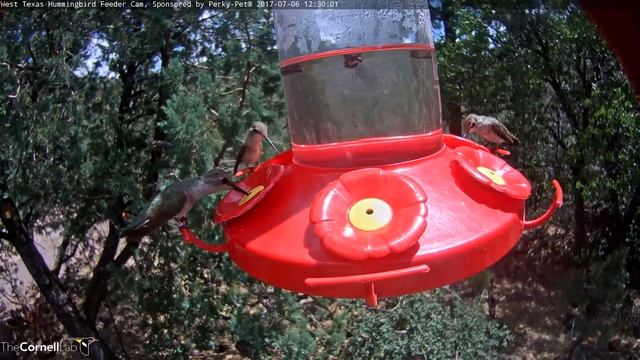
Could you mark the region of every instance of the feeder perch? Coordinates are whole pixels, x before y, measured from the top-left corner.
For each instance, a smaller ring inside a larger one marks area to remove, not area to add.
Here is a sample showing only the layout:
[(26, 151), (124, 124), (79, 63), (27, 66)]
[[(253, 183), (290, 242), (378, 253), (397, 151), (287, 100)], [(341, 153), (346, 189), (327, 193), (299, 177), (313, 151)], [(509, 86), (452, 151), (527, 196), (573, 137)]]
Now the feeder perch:
[(238, 266), (252, 276), (272, 285), (292, 291), (321, 296), (364, 299), (369, 306), (376, 306), (378, 299), (428, 290), (468, 278), (495, 263), (514, 246), (524, 230), (538, 226), (545, 222), (562, 202), (562, 188), (554, 181), (555, 197), (548, 211), (536, 220), (525, 220), (525, 202), (531, 193), (531, 185), (520, 172), (482, 146), (467, 139), (442, 133), (439, 88), (428, 9), (379, 10), (284, 10), (275, 12), (279, 56), (288, 112), (292, 148), (259, 165), (240, 182), (250, 195), (231, 191), (220, 201), (213, 220), (223, 224), (226, 243), (212, 248), (188, 231), (183, 231), (186, 240), (208, 251), (225, 251)]

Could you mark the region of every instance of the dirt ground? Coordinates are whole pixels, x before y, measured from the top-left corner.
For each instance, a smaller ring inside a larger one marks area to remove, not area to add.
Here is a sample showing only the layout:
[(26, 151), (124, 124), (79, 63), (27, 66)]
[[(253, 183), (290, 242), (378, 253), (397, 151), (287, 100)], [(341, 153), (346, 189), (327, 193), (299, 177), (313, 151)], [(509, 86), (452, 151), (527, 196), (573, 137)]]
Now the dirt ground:
[(497, 302), (496, 313), (496, 319), (509, 327), (515, 336), (515, 340), (512, 345), (503, 351), (502, 359), (567, 359), (569, 354), (572, 353), (571, 359), (640, 359), (640, 339), (635, 339), (629, 336), (614, 336), (612, 341), (606, 344), (598, 344), (598, 340), (593, 336), (585, 339), (576, 345), (578, 338), (576, 323), (582, 320), (578, 314), (574, 314), (570, 311), (571, 307), (559, 291), (547, 288), (540, 284), (526, 284), (504, 280), (495, 282), (495, 294)]
[[(564, 249), (552, 249), (541, 245), (543, 240), (525, 240), (490, 270), (494, 280), (494, 296), (496, 301), (495, 316), (496, 320), (508, 326), (515, 338), (511, 345), (502, 351), (501, 359), (640, 359), (640, 338), (634, 338), (628, 331), (614, 334), (604, 334), (603, 329), (598, 328), (598, 323), (569, 301), (561, 286), (573, 269), (558, 255)], [(611, 320), (624, 327), (628, 320)], [(588, 335), (581, 336), (585, 327), (589, 328)], [(631, 297), (640, 298), (629, 291)], [(544, 241), (548, 245), (550, 241), (548, 237)]]

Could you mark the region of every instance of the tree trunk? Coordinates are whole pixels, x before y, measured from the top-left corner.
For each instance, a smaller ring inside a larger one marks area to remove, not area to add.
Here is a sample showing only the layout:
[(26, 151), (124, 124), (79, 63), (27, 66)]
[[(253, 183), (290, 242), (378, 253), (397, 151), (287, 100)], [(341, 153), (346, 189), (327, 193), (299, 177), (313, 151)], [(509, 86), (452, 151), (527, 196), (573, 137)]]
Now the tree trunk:
[(448, 101), (443, 104), (443, 115), (446, 120), (449, 127), (449, 133), (460, 136), (462, 133), (462, 128), (461, 124), (463, 115), (460, 104), (455, 103), (450, 101)]
[(494, 294), (494, 281), (492, 278), (489, 282), (488, 293), (488, 299), (487, 297), (488, 304), (488, 308), (489, 316), (491, 319), (495, 319), (496, 315), (496, 309), (497, 301)]
[[(460, 104), (449, 100), (450, 101), (444, 101), (442, 105), (443, 109), (443, 115), (449, 127), (449, 133), (460, 136), (462, 133), (461, 120), (462, 122), (462, 112)], [(451, 46), (455, 45), (456, 39), (456, 33), (454, 25), (454, 12), (451, 8), (449, 1), (442, 1), (441, 20), (443, 23), (445, 44)]]
[[(166, 135), (159, 125), (159, 124), (167, 119), (167, 117), (164, 109), (170, 97), (167, 75), (169, 64), (171, 57), (171, 32), (167, 29), (163, 35), (164, 41), (160, 51), (161, 62), (160, 83), (158, 94), (157, 114), (154, 123), (154, 135), (153, 139), (154, 143), (160, 142), (165, 140)], [(155, 186), (159, 177), (158, 167), (163, 154), (163, 147), (157, 146), (151, 150), (151, 157), (147, 181), (147, 187), (145, 193), (146, 199), (151, 199), (155, 191)]]
[(456, 34), (455, 29), (453, 25), (454, 13), (450, 6), (450, 2), (446, 0), (442, 2), (441, 19), (443, 23), (445, 40), (447, 43), (452, 44), (456, 41)]
[(83, 308), (85, 316), (89, 325), (95, 330), (96, 321), (101, 304), (107, 292), (108, 280), (114, 270), (109, 267), (116, 255), (117, 249), (119, 245), (119, 238), (114, 224), (110, 221), (108, 234), (104, 244), (103, 250), (96, 266), (94, 269), (93, 274), (86, 292), (85, 300)]
[(575, 183), (573, 187), (573, 192), (574, 202), (573, 206), (574, 214), (574, 244), (573, 251), (574, 255), (578, 256), (582, 250), (586, 248), (587, 244), (586, 221), (585, 200), (581, 189), (576, 185), (582, 181), (582, 168), (578, 167), (572, 167), (572, 176)]

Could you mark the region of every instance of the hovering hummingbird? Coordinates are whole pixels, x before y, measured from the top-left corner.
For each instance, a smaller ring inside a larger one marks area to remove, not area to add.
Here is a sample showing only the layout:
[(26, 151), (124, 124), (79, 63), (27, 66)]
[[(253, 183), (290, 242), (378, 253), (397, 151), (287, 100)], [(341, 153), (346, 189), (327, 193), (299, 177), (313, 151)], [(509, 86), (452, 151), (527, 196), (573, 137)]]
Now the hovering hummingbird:
[(120, 236), (137, 240), (147, 235), (173, 218), (178, 220), (184, 225), (186, 225), (186, 215), (198, 200), (205, 196), (215, 193), (230, 189), (238, 191), (248, 196), (248, 192), (240, 187), (232, 181), (231, 176), (221, 169), (216, 168), (199, 177), (187, 179), (172, 184), (157, 195), (151, 202), (145, 210), (132, 220), (130, 224), (120, 230)]
[(509, 131), (500, 121), (495, 118), (487, 116), (482, 116), (474, 114), (469, 114), (463, 121), (462, 126), (463, 134), (465, 137), (469, 134), (474, 133), (489, 141), (498, 145), (505, 143), (509, 145), (518, 145), (521, 141)]
[(249, 166), (249, 164), (259, 163), (262, 150), (262, 140), (266, 139), (277, 153), (279, 151), (274, 144), (269, 138), (267, 134), (268, 129), (266, 124), (259, 121), (253, 123), (246, 138), (237, 155), (233, 173), (237, 173), (240, 164), (244, 164), (245, 166)]

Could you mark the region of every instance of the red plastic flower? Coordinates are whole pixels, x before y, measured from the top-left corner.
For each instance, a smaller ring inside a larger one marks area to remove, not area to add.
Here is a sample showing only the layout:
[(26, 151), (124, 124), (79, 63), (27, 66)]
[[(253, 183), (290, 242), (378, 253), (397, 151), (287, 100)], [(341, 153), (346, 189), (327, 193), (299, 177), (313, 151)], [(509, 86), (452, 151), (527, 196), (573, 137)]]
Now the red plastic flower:
[(251, 174), (238, 183), (238, 185), (249, 192), (249, 195), (245, 195), (237, 191), (229, 191), (225, 197), (220, 202), (214, 214), (214, 222), (218, 223), (230, 220), (243, 214), (249, 210), (259, 202), (271, 189), (284, 173), (284, 166), (277, 164), (264, 164), (256, 168)]
[(490, 187), (515, 199), (525, 200), (531, 195), (531, 187), (528, 181), (520, 172), (513, 168), (503, 160), (485, 151), (465, 146), (455, 148), (456, 157), (458, 162), (463, 169), (477, 181)]
[(322, 240), (322, 244), (328, 251), (345, 258), (355, 260), (363, 260), (370, 257), (377, 258), (393, 253), (403, 252), (417, 242), (427, 227), (427, 196), (420, 186), (409, 177), (376, 168), (366, 168), (345, 173), (337, 180), (329, 184), (316, 195), (310, 208), (310, 220), (314, 225), (314, 231)]

